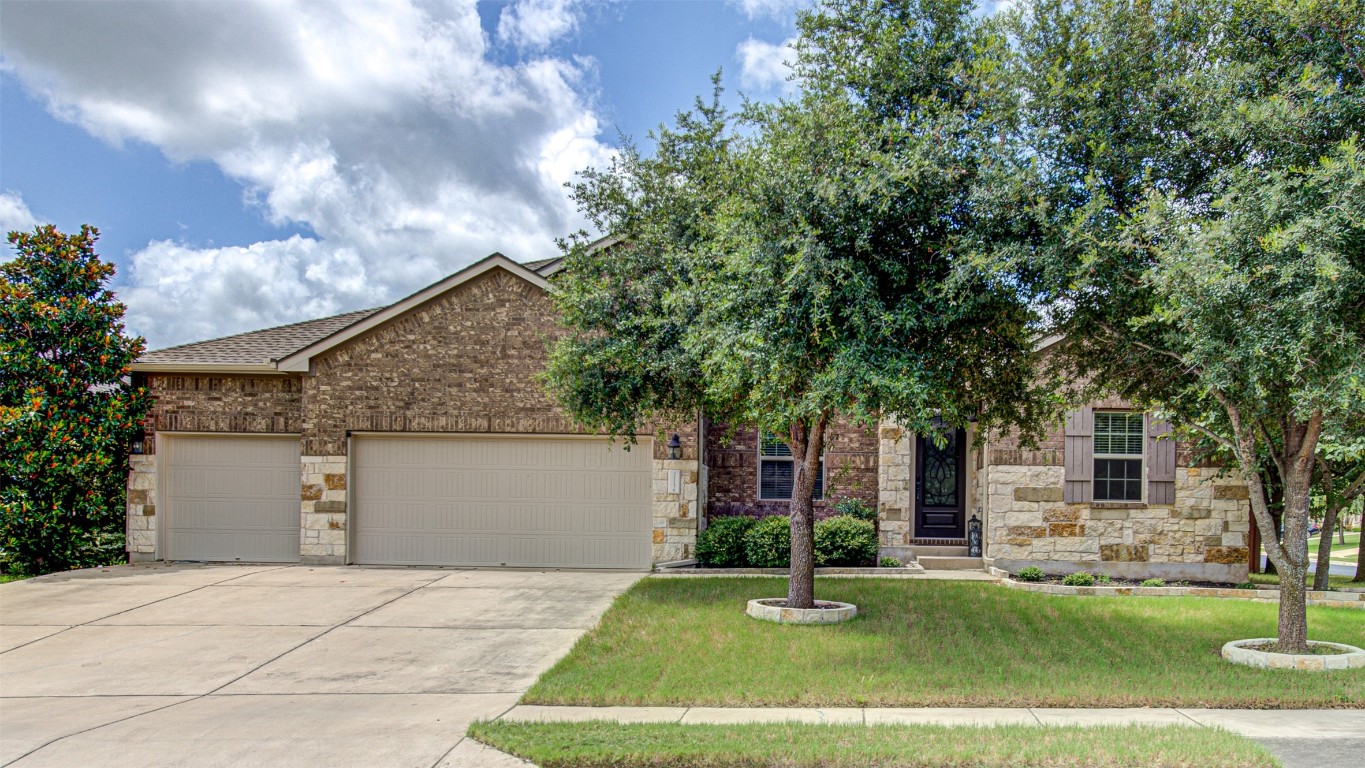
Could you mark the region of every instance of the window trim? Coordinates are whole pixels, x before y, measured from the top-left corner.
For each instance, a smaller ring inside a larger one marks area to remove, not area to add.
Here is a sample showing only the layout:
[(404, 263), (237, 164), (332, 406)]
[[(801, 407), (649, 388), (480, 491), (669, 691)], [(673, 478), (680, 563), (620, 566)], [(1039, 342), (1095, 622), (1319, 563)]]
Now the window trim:
[[(755, 450), (758, 459), (756, 469), (756, 499), (761, 502), (789, 502), (793, 499), (789, 496), (784, 498), (764, 497), (763, 492), (762, 471), (764, 462), (781, 462), (794, 463), (796, 459), (788, 447), (788, 456), (770, 456), (763, 453), (765, 432), (760, 429), (757, 433), (757, 444)], [(825, 496), (826, 464), (826, 454), (822, 452), (819, 465), (818, 492), (814, 497), (815, 501), (823, 500)], [(787, 444), (774, 434), (770, 433), (772, 438), (785, 445)]]
[[(1090, 438), (1091, 454), (1091, 502), (1099, 504), (1145, 504), (1147, 499), (1147, 485), (1146, 480), (1148, 415), (1144, 412), (1119, 409), (1092, 409), (1092, 426)], [(1140, 449), (1137, 453), (1102, 453), (1098, 451), (1096, 444), (1099, 433), (1097, 417), (1103, 414), (1139, 415), (1141, 420), (1139, 431)], [(1139, 495), (1137, 499), (1118, 499), (1102, 498), (1098, 496), (1099, 478), (1096, 466), (1100, 460), (1138, 461), (1138, 475)]]

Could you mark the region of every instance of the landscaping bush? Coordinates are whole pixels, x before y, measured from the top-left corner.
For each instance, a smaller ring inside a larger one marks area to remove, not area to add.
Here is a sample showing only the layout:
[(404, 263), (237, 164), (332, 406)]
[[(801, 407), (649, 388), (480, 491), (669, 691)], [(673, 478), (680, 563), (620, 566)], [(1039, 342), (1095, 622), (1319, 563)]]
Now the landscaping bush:
[(1236, 589), (1240, 589), (1244, 590), (1249, 589), (1256, 589), (1257, 585), (1252, 582), (1248, 581), (1239, 583), (1235, 587)]
[(753, 525), (744, 536), (744, 550), (749, 566), (771, 568), (790, 567), (790, 522), (788, 516), (767, 516)]
[(878, 515), (876, 508), (872, 505), (860, 499), (844, 497), (840, 499), (833, 505), (833, 509), (837, 515), (850, 517), (870, 522), (876, 522)]
[(815, 563), (820, 566), (859, 566), (875, 562), (878, 550), (874, 525), (868, 521), (849, 516), (841, 515), (816, 522), (814, 528)]
[(702, 565), (712, 567), (744, 567), (747, 563), (745, 551), (744, 536), (756, 524), (754, 518), (739, 516), (741, 517), (724, 517), (713, 519), (705, 530), (697, 536), (696, 557)]
[(1147, 587), (1163, 587), (1167, 585), (1163, 578), (1150, 578), (1141, 582), (1140, 586)]
[(886, 557), (882, 557), (879, 562), (880, 567), (887, 568), (898, 568), (903, 567), (903, 563), (898, 558), (888, 556)]
[(1087, 572), (1077, 572), (1066, 575), (1063, 579), (1061, 584), (1071, 586), (1093, 586), (1095, 582), (1094, 576)]
[(1111, 582), (1111, 577), (1106, 574), (1100, 574), (1096, 576), (1096, 583), (1100, 585), (1109, 585)]
[(1030, 582), (1040, 582), (1044, 577), (1044, 572), (1038, 566), (1029, 566), (1022, 569), (1015, 575), (1015, 579), (1019, 581)]

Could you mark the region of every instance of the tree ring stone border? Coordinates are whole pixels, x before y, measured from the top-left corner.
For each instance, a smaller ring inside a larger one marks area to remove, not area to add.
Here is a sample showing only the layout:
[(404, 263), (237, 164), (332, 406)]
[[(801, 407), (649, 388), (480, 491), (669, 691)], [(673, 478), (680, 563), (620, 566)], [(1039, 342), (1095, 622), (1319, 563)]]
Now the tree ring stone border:
[(829, 624), (845, 622), (855, 617), (858, 610), (854, 604), (831, 601), (815, 601), (819, 607), (810, 609), (795, 609), (784, 607), (785, 597), (748, 600), (746, 614), (753, 618), (777, 623), (796, 624)]
[(1245, 647), (1278, 642), (1277, 638), (1257, 638), (1228, 642), (1222, 648), (1221, 655), (1230, 662), (1258, 668), (1312, 671), (1323, 671), (1365, 668), (1365, 650), (1351, 645), (1321, 641), (1308, 641), (1309, 646), (1323, 646), (1340, 650), (1344, 653), (1326, 655), (1277, 653), (1257, 650), (1253, 648)]

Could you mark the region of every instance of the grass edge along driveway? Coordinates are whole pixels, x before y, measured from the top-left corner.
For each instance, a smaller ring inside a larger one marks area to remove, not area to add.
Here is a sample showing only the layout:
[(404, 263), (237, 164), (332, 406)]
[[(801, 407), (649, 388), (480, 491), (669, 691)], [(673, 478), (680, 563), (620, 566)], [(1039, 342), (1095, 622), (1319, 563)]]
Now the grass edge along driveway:
[(613, 722), (563, 723), (527, 723), (498, 721), (474, 723), (468, 733), (483, 743), (531, 761), (543, 768), (588, 768), (647, 765), (653, 768), (719, 768), (765, 766), (839, 768), (1061, 768), (1065, 767), (1260, 768), (1280, 765), (1263, 747), (1243, 737), (1219, 729), (1173, 726), (1005, 726), (745, 724), (741, 725), (620, 724)]
[[(783, 578), (719, 578), (645, 579), (620, 596), (595, 628), (533, 686), (522, 700), (525, 704), (675, 706), (854, 706), (1340, 708), (1365, 706), (1365, 669), (1315, 673), (1255, 669), (1228, 663), (1218, 654), (1225, 641), (1275, 635), (1276, 604), (1211, 598), (1065, 597), (1005, 589), (991, 583), (876, 579), (820, 579), (817, 597), (857, 603), (860, 616), (841, 625), (792, 626), (756, 621), (743, 614), (747, 599), (785, 595)], [(1343, 608), (1309, 607), (1310, 638), (1365, 645), (1365, 611)]]

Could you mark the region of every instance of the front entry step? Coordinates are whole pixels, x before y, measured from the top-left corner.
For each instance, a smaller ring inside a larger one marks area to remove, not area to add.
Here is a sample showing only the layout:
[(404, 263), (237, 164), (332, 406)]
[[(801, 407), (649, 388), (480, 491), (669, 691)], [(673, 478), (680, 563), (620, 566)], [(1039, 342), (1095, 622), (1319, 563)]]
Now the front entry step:
[(880, 548), (880, 555), (894, 557), (905, 563), (917, 563), (926, 570), (984, 570), (983, 558), (968, 557), (968, 548), (963, 546), (919, 545), (907, 545), (905, 546), (890, 546)]
[(926, 570), (983, 570), (983, 562), (981, 558), (941, 556), (922, 556), (917, 558), (918, 564)]

